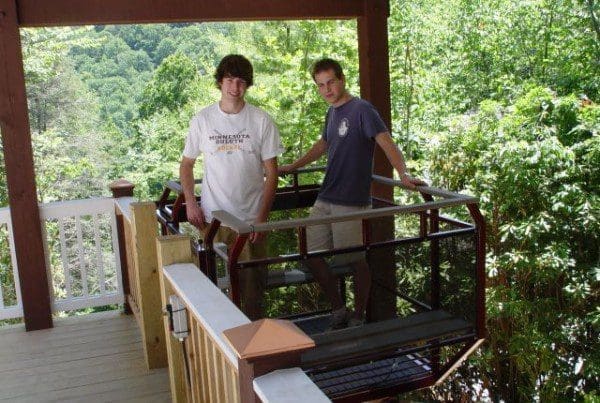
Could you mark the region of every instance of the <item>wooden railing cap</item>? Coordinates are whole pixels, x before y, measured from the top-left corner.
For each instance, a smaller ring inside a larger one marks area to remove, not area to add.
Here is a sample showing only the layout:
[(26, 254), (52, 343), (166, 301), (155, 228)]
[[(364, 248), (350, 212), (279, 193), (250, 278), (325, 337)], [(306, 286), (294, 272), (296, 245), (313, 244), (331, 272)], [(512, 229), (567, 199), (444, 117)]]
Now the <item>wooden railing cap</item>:
[(223, 331), (224, 336), (240, 359), (249, 359), (270, 356), (285, 353), (298, 352), (315, 347), (315, 341), (307, 335), (291, 321), (274, 319), (262, 319), (254, 322)]

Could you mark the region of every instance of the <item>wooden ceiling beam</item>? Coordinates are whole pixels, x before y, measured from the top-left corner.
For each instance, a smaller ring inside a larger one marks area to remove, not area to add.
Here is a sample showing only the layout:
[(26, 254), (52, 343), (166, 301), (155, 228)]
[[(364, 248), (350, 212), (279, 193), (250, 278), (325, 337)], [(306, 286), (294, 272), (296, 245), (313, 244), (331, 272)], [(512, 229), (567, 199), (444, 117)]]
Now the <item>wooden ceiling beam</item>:
[(17, 0), (19, 27), (61, 26), (107, 24), (169, 23), (178, 22), (235, 21), (301, 19), (342, 19), (359, 17), (363, 11), (363, 0), (242, 0), (124, 0), (54, 0), (50, 1), (28, 0)]

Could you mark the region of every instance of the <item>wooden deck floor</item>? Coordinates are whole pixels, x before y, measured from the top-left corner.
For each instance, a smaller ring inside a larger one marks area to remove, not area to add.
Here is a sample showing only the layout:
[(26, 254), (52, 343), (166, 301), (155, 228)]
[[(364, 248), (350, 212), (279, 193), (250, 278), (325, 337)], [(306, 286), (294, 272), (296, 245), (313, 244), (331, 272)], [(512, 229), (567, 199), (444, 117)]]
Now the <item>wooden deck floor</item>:
[(25, 333), (23, 325), (0, 329), (0, 401), (23, 402), (120, 402), (127, 401), (150, 402), (170, 402), (169, 382), (167, 369), (147, 370), (144, 361), (140, 333), (134, 318), (115, 311), (55, 320), (53, 329)]

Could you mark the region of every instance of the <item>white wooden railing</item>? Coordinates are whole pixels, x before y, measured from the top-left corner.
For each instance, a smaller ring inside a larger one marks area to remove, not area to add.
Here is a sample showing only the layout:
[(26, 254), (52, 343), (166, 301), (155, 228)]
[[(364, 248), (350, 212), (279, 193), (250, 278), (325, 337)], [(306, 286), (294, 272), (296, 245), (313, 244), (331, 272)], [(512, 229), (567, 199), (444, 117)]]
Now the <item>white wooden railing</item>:
[[(120, 304), (124, 302), (115, 215), (113, 198), (93, 198), (88, 199), (57, 202), (40, 205), (40, 215), (44, 237), (44, 244), (49, 280), (52, 286), (52, 312), (64, 311), (115, 304)], [(9, 208), (1, 208), (0, 213), (0, 274), (4, 280), (5, 288), (0, 287), (0, 319), (18, 318), (23, 316), (18, 274)]]
[(19, 280), (12, 227), (12, 222), (9, 208), (0, 208), (0, 320), (23, 317), (23, 312)]
[[(185, 340), (185, 349), (171, 334), (165, 317), (165, 329), (169, 362), (169, 368), (173, 401), (225, 402), (230, 403), (249, 401), (254, 401), (253, 397), (248, 398), (240, 392), (242, 380), (240, 375), (239, 362), (240, 358), (224, 335), (225, 330), (249, 324), (249, 320), (218, 287), (213, 284), (191, 261), (190, 240), (184, 236), (169, 236), (158, 239), (158, 250), (159, 268), (161, 275), (161, 297), (165, 307), (171, 295), (176, 295), (183, 303), (187, 312), (189, 335)], [(300, 368), (288, 368), (278, 370), (253, 378), (251, 389), (263, 403), (272, 402), (328, 402), (330, 401)], [(183, 363), (188, 362), (187, 368)]]

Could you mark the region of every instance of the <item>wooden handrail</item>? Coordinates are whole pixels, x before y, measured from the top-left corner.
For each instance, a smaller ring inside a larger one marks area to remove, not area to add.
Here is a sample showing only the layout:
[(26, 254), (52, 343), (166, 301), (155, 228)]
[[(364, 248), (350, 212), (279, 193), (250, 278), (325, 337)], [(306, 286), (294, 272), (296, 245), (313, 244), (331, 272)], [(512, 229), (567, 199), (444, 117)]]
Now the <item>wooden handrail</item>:
[[(183, 303), (187, 312), (189, 336), (181, 342), (171, 336), (167, 318), (163, 321), (169, 359), (169, 369), (173, 401), (203, 401), (254, 402), (255, 393), (265, 402), (278, 402), (284, 397), (290, 402), (302, 402), (307, 401), (322, 402), (329, 401), (326, 397), (300, 368), (276, 370), (265, 375), (265, 365), (255, 367), (254, 363), (261, 357), (252, 357), (249, 362), (234, 349), (224, 333), (252, 325), (247, 317), (193, 264), (189, 246), (190, 238), (186, 236), (176, 235), (157, 238), (157, 246), (161, 280), (161, 297), (164, 305), (168, 304), (170, 295), (177, 295)], [(186, 347), (185, 351), (179, 343), (184, 343)], [(273, 385), (274, 380), (281, 382)], [(185, 361), (189, 364), (186, 370)]]

